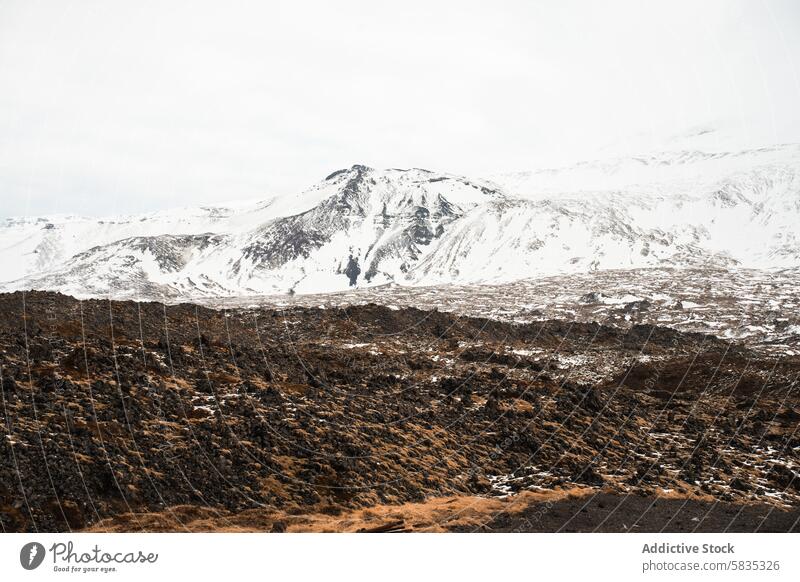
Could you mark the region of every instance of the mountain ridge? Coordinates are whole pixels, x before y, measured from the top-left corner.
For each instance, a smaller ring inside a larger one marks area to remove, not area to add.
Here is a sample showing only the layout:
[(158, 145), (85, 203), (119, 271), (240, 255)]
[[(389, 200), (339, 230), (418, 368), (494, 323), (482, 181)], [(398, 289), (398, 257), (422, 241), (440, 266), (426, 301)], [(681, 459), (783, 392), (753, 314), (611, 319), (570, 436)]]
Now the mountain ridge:
[[(87, 296), (166, 297), (325, 292), (390, 283), (409, 285), (504, 282), (539, 276), (603, 269), (661, 266), (792, 267), (800, 258), (800, 144), (790, 144), (729, 153), (678, 152), (580, 163), (571, 166), (500, 175), (479, 179), (422, 169), (376, 169), (359, 163), (336, 171), (297, 196), (280, 196), (236, 207), (212, 206), (101, 220), (8, 219), (0, 225), (0, 260), (9, 274), (0, 289), (46, 289)], [(21, 262), (29, 270), (19, 277)]]

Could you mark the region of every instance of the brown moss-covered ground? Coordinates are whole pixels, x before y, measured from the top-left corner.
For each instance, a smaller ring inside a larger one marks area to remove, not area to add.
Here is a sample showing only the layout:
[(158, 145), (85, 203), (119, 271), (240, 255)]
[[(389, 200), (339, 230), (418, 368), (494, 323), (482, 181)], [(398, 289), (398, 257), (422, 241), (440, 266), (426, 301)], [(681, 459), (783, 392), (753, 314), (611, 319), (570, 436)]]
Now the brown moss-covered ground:
[[(0, 524), (4, 531), (62, 531), (91, 527), (126, 531), (222, 528), (355, 531), (359, 529), (487, 531), (626, 530), (717, 531), (728, 529), (788, 531), (795, 527), (800, 490), (798, 478), (798, 358), (769, 356), (712, 337), (645, 325), (628, 328), (554, 321), (521, 325), (414, 309), (369, 305), (345, 309), (294, 308), (284, 311), (262, 308), (221, 311), (190, 305), (76, 300), (56, 293), (0, 294), (0, 354), (2, 434), (0, 441)], [(466, 508), (454, 519), (447, 518), (448, 504)]]
[(300, 532), (323, 533), (346, 532), (388, 533), (411, 532), (504, 532), (509, 533), (546, 532), (800, 532), (800, 509), (779, 509), (772, 505), (720, 503), (708, 498), (669, 496), (662, 497), (612, 494), (587, 488), (573, 488), (543, 492), (524, 492), (504, 498), (457, 496), (429, 499), (423, 502), (379, 506), (343, 512), (337, 515), (322, 513), (288, 514), (282, 511), (254, 509), (233, 513), (209, 507), (178, 506), (161, 513), (128, 513), (101, 521), (90, 527), (93, 532)]

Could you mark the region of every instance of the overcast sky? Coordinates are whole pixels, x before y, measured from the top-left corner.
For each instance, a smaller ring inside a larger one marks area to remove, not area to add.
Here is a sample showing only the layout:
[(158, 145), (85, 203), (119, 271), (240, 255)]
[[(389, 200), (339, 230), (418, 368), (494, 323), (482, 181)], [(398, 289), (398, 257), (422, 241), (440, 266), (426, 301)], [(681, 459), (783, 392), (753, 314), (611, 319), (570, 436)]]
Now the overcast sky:
[(592, 156), (633, 138), (649, 142), (693, 126), (722, 121), (744, 132), (780, 141), (794, 140), (786, 128), (797, 127), (800, 98), (800, 1), (651, 2), (415, 1), (258, 2), (0, 0), (0, 216), (71, 212), (89, 214), (131, 213), (185, 205), (264, 197), (305, 188), (336, 169), (358, 163), (382, 167), (422, 167), (477, 176)]

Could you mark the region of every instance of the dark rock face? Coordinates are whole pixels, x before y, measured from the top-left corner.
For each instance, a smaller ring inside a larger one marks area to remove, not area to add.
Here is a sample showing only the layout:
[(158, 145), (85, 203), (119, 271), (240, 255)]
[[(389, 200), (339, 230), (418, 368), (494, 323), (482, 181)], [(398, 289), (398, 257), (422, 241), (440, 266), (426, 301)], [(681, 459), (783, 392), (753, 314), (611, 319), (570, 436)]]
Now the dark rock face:
[(313, 228), (307, 228), (304, 215), (300, 215), (277, 220), (260, 231), (258, 238), (243, 248), (243, 258), (250, 260), (255, 264), (272, 269), (277, 268), (297, 258), (306, 258), (315, 250), (321, 247), (330, 240), (328, 235)]
[(348, 277), (350, 286), (356, 286), (358, 277), (361, 272), (358, 262), (358, 258), (355, 258), (351, 255), (348, 260), (348, 263), (345, 269), (344, 274)]
[[(641, 325), (628, 329), (555, 320), (522, 325), (409, 308), (395, 310), (371, 304), (345, 309), (273, 309), (213, 310), (191, 305), (76, 300), (56, 294), (28, 292), (0, 295), (0, 426), (0, 524), (5, 531), (67, 531), (128, 512), (158, 512), (175, 505), (212, 507), (233, 513), (267, 506), (289, 513), (340, 511), (447, 495), (499, 495), (535, 488), (555, 489), (578, 485), (626, 495), (653, 495), (663, 488), (690, 498), (701, 495), (740, 504), (756, 502), (798, 506), (797, 377), (800, 359), (775, 360), (712, 337)], [(573, 379), (583, 368), (608, 371), (592, 382)], [(644, 353), (649, 361), (630, 365)]]

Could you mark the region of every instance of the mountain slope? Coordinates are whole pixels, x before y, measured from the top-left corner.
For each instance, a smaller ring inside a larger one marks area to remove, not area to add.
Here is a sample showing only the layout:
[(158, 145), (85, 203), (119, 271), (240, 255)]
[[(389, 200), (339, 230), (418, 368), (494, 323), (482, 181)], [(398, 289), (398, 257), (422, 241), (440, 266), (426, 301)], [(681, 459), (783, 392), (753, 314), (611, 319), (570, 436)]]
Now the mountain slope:
[(7, 222), (0, 234), (0, 258), (6, 268), (7, 289), (31, 288), (52, 289), (79, 295), (110, 295), (120, 297), (187, 297), (328, 291), (394, 282), (411, 285), (506, 282), (536, 276), (614, 268), (708, 266), (794, 267), (800, 260), (800, 145), (787, 145), (732, 153), (675, 152), (578, 164), (564, 168), (495, 176), (489, 181), (421, 170), (378, 170), (359, 165), (336, 172), (298, 196), (286, 196), (235, 208), (215, 207), (104, 221), (75, 220), (52, 223), (44, 219)]

